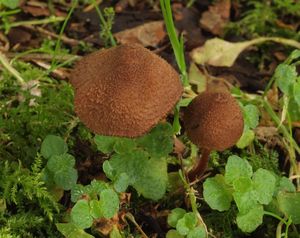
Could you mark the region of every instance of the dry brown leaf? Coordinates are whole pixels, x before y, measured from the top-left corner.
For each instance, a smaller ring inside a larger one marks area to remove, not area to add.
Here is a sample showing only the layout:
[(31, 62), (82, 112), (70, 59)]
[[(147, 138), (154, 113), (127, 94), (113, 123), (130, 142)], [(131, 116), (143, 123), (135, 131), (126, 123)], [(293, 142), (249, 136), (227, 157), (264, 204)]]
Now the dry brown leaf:
[(136, 27), (119, 32), (115, 34), (114, 35), (118, 42), (122, 44), (124, 44), (129, 43), (127, 44), (136, 43), (141, 44), (146, 47), (149, 46), (156, 47), (160, 41), (164, 40), (163, 39), (166, 35), (166, 33), (164, 29), (164, 25), (163, 21), (152, 21)]
[(242, 42), (229, 42), (219, 38), (214, 38), (206, 41), (204, 45), (198, 48), (196, 48), (191, 52), (191, 56), (195, 63), (200, 64), (208, 64), (214, 66), (220, 66), (231, 67), (234, 63), (237, 58), (241, 53), (243, 51), (249, 47), (258, 44), (268, 41), (271, 41), (286, 45), (289, 45), (294, 47), (300, 49), (300, 43), (294, 40), (276, 37), (262, 37), (251, 40)]
[(222, 35), (225, 25), (228, 23), (230, 15), (231, 1), (229, 0), (219, 0), (213, 5), (209, 7), (209, 10), (203, 13), (199, 22), (201, 27), (206, 30), (216, 35)]

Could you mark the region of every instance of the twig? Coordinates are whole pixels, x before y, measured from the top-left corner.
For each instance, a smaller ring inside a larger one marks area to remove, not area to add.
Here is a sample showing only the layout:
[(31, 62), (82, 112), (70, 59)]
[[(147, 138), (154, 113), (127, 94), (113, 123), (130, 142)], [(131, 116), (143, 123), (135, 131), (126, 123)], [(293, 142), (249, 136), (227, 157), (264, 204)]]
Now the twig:
[[(36, 30), (41, 33), (45, 35), (49, 36), (53, 38), (58, 39), (60, 36), (41, 27), (35, 27), (28, 25), (27, 25), (23, 27), (34, 31)], [(61, 41), (72, 46), (75, 46), (79, 44), (81, 42), (75, 39), (70, 38), (66, 36), (62, 35), (61, 37)]]

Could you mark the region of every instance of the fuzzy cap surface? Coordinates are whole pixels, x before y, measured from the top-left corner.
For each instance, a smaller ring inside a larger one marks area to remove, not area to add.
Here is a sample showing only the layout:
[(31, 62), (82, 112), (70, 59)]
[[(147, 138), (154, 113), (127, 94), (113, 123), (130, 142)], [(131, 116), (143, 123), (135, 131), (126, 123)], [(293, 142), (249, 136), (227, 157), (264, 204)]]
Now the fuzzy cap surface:
[(135, 44), (123, 45), (108, 49), (97, 51), (82, 58), (76, 65), (71, 75), (71, 83), (75, 89), (75, 96), (74, 101), (76, 114), (85, 125), (95, 133), (103, 135), (126, 137), (137, 137), (145, 134), (170, 112), (182, 95), (183, 89), (178, 73), (163, 59), (142, 46)]
[(222, 151), (234, 145), (242, 135), (244, 126), (243, 115), (240, 107), (236, 100), (232, 97), (230, 93), (224, 90), (225, 91), (207, 91), (200, 94), (191, 102), (184, 113), (183, 120), (187, 135), (192, 142), (201, 148), (212, 150)]

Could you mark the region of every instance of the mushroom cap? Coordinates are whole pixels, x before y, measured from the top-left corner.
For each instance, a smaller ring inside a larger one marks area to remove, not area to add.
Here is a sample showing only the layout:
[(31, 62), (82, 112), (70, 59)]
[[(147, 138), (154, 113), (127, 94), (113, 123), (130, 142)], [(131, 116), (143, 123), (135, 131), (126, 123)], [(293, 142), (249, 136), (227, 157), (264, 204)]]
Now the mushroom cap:
[(76, 114), (85, 125), (95, 133), (109, 136), (132, 137), (137, 137), (146, 133), (171, 111), (173, 107), (180, 98), (182, 94), (183, 90), (179, 75), (167, 62), (149, 50), (137, 44), (123, 45), (108, 49), (97, 51), (82, 58), (76, 65), (71, 75), (70, 81), (75, 89), (75, 96), (74, 101)]
[(198, 95), (189, 105), (184, 113), (183, 120), (187, 135), (191, 141), (199, 147), (211, 150), (215, 150), (222, 151), (234, 145), (242, 135), (244, 126), (243, 115), (239, 105), (229, 92), (225, 91), (207, 91)]

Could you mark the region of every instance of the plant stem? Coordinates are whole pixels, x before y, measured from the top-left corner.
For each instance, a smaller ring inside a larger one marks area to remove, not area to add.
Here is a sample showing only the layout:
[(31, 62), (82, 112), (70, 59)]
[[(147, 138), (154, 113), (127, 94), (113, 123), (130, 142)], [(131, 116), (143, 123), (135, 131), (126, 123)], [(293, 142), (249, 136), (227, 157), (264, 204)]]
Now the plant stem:
[(196, 163), (196, 167), (195, 165), (189, 173), (188, 172), (188, 177), (191, 183), (193, 181), (202, 175), (206, 170), (208, 166), (209, 157), (211, 150), (205, 149), (203, 149), (202, 152), (200, 159), (198, 156)]
[[(51, 23), (55, 22), (64, 21), (65, 19), (66, 18), (62, 17), (51, 16), (51, 17), (43, 19), (37, 20), (22, 21), (10, 23), (10, 25), (8, 26), (12, 27), (10, 28), (15, 27), (27, 25), (38, 25)], [(0, 29), (2, 29), (5, 27), (1, 26), (0, 25)]]
[[(100, 21), (102, 25), (102, 27), (107, 28), (107, 23), (104, 17), (95, 0), (92, 0), (93, 4), (100, 19)], [(114, 38), (112, 33), (111, 32), (110, 30), (109, 33), (108, 31), (110, 41), (112, 46), (116, 46), (117, 44)]]
[(141, 234), (142, 234), (143, 238), (148, 238), (148, 237), (144, 232), (137, 222), (136, 221), (133, 215), (129, 212), (127, 212), (125, 216), (125, 217), (133, 223)]
[(62, 35), (69, 20), (71, 16), (77, 5), (78, 1), (79, 0), (73, 0), (72, 2), (72, 6), (68, 13), (67, 17), (65, 18), (62, 26), (57, 40), (56, 43), (54, 51), (53, 59), (51, 63), (51, 68), (54, 67), (54, 66), (56, 62), (56, 57), (60, 47), (60, 43), (61, 41)]
[(0, 62), (4, 67), (5, 68), (16, 78), (20, 85), (22, 85), (26, 82), (25, 81), (17, 70), (12, 67), (7, 59), (5, 55), (0, 52)]

